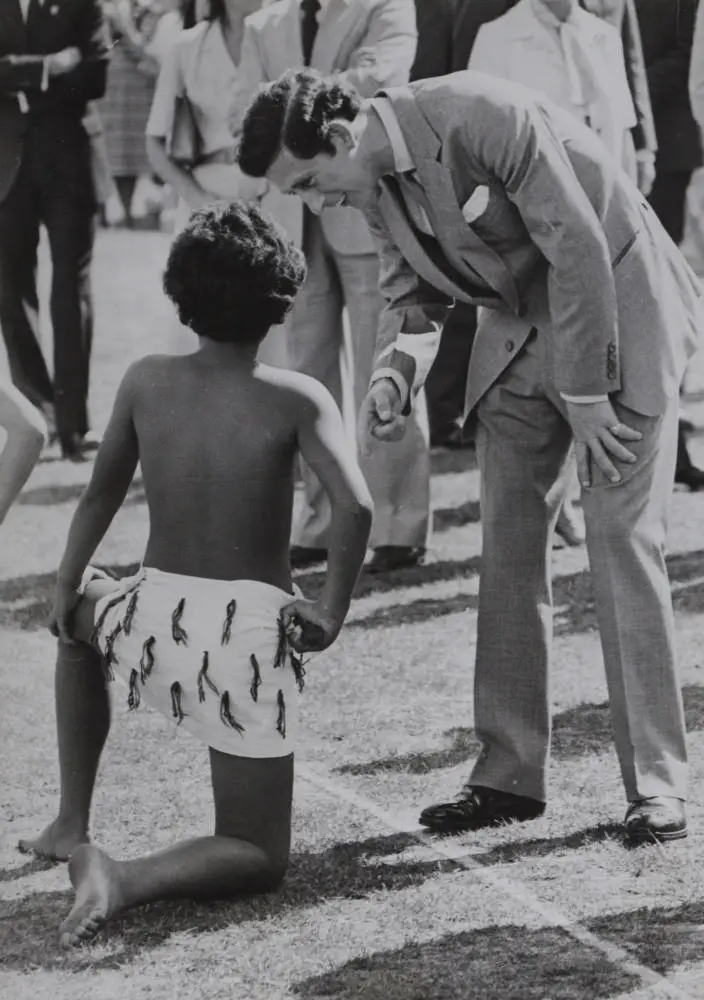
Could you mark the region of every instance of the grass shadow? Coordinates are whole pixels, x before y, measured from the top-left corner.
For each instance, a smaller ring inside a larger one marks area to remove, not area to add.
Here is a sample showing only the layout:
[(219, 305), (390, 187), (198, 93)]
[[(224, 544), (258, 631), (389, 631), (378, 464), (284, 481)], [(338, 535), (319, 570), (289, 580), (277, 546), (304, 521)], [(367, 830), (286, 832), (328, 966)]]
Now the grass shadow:
[(292, 990), (301, 998), (333, 997), (337, 1000), (465, 1000), (578, 1000), (616, 997), (639, 986), (640, 979), (607, 961), (602, 953), (577, 941), (561, 928), (528, 929), (523, 926), (510, 925), (490, 927), (448, 935), (428, 942), (406, 944), (403, 948), (353, 959), (331, 972), (316, 976), (295, 985)]
[[(438, 770), (455, 767), (472, 761), (480, 751), (481, 745), (472, 728), (454, 727), (444, 732), (449, 745), (437, 749), (422, 751), (337, 767), (334, 773), (358, 776), (372, 776), (387, 772), (395, 772), (422, 775)], [(608, 703), (594, 704), (586, 703), (567, 709), (553, 717), (551, 757), (556, 760), (570, 760), (603, 753), (611, 747), (613, 742)], [(704, 731), (704, 686), (693, 684), (683, 688), (686, 723), (689, 732)]]
[(19, 880), (25, 877), (45, 871), (57, 866), (58, 862), (43, 858), (33, 857), (22, 864), (17, 866), (6, 868), (0, 868), (0, 884)]
[(454, 862), (439, 860), (398, 860), (396, 856), (418, 843), (411, 835), (393, 834), (357, 842), (336, 844), (320, 853), (293, 854), (289, 875), (282, 889), (274, 894), (206, 904), (189, 901), (160, 902), (134, 910), (112, 923), (98, 936), (97, 943), (115, 945), (116, 950), (109, 954), (93, 955), (91, 948), (83, 948), (67, 953), (58, 948), (56, 929), (70, 908), (72, 892), (41, 892), (16, 899), (0, 901), (0, 968), (22, 970), (63, 968), (68, 970), (116, 968), (130, 962), (136, 955), (156, 948), (173, 935), (184, 932), (205, 933), (247, 922), (268, 920), (292, 910), (318, 906), (328, 899), (362, 899), (378, 891), (400, 891), (440, 873), (458, 870)]

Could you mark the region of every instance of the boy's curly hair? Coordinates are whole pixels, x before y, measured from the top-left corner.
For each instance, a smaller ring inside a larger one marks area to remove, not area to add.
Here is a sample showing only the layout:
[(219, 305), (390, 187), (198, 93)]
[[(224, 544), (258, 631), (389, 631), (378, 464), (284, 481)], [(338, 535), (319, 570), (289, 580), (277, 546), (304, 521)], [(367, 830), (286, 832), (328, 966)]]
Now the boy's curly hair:
[(234, 201), (230, 203), (218, 202), (194, 212), (185, 228), (176, 237), (171, 248), (163, 278), (164, 291), (177, 307), (180, 320), (198, 335), (218, 342), (251, 342), (263, 339), (270, 327), (281, 323), (290, 309), (306, 275), (305, 257), (278, 224), (268, 218), (253, 204)]
[(244, 117), (240, 139), (238, 157), (240, 168), (249, 177), (264, 177), (282, 149), (286, 148), (299, 159), (310, 159), (323, 152), (334, 153), (334, 146), (328, 134), (329, 123), (335, 119), (354, 120), (361, 108), (361, 98), (355, 89), (340, 79), (325, 79), (317, 71), (308, 69), (288, 70), (278, 80), (263, 87), (251, 102)]

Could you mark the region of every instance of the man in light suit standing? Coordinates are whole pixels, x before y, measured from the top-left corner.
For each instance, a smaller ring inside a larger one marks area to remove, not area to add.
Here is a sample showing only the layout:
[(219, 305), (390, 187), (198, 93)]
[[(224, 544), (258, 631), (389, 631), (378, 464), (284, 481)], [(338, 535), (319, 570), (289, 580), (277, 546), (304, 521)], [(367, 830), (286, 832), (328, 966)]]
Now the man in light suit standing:
[[(643, 197), (589, 129), (539, 94), (478, 73), (468, 72), (382, 91), (364, 105), (307, 74), (291, 75), (257, 97), (245, 118), (240, 161), (245, 171), (262, 170), (281, 190), (363, 208), (379, 244), (388, 320), (398, 332), (395, 344), (381, 346), (361, 420), (367, 433), (386, 441), (401, 435), (437, 349), (440, 327), (454, 298), (483, 306), (470, 366), (465, 410), (477, 409), (483, 536), (475, 684), (475, 726), (484, 748), (457, 801), (424, 809), (420, 822), (439, 831), (474, 829), (503, 820), (527, 820), (545, 811), (550, 733), (549, 667), (552, 629), (549, 553), (555, 520), (564, 495), (566, 458), (575, 439), (596, 605), (609, 690), (614, 735), (627, 797), (626, 832), (633, 841), (668, 840), (686, 836), (686, 752), (683, 710), (675, 660), (673, 615), (664, 554), (666, 518), (673, 474), (681, 376), (697, 344), (703, 288)], [(254, 124), (271, 112), (272, 97), (286, 93), (287, 111), (275, 143), (259, 143)]]
[[(328, 207), (318, 216), (303, 205), (303, 247), (308, 265), (308, 278), (293, 310), (287, 343), (290, 366), (317, 378), (327, 386), (347, 416), (351, 434), (371, 375), (376, 338), (383, 301), (378, 289), (380, 262), (364, 216), (352, 207)], [(277, 79), (287, 69), (309, 65), (326, 75), (335, 75), (369, 98), (379, 87), (406, 83), (415, 56), (417, 39), (414, 0), (278, 0), (248, 18), (239, 69), (244, 86), (253, 93), (260, 84)], [(364, 461), (364, 471), (376, 504), (371, 543), (375, 550), (367, 571), (381, 572), (416, 564), (424, 555), (429, 531), (429, 461), (424, 401), (405, 441), (395, 445), (390, 455), (379, 448)], [(331, 510), (318, 480), (307, 467), (303, 467), (305, 506), (292, 534), (291, 563), (298, 568), (325, 559)], [(351, 342), (343, 352), (343, 310), (348, 314)]]

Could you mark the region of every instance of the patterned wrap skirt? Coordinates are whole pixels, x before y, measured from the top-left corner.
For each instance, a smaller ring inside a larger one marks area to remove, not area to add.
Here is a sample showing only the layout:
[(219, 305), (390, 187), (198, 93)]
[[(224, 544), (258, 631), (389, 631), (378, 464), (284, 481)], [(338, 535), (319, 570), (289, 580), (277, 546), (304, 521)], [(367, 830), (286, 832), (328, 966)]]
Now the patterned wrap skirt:
[[(210, 747), (228, 754), (252, 758), (284, 757), (293, 752), (298, 719), (298, 697), (304, 686), (303, 662), (289, 644), (280, 612), (295, 596), (268, 584), (249, 580), (223, 581), (172, 574), (144, 567), (138, 573), (117, 583), (115, 592), (97, 601), (92, 641), (103, 657), (105, 671), (110, 680), (117, 678), (127, 686), (127, 705), (134, 710), (143, 702), (191, 732)], [(89, 567), (82, 585), (103, 574)]]

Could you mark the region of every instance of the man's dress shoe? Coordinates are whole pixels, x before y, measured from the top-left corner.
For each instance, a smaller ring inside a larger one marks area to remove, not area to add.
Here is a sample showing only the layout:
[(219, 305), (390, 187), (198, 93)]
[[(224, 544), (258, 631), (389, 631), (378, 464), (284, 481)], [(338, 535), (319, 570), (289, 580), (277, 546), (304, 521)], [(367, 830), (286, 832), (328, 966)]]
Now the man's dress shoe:
[(687, 823), (685, 803), (679, 798), (660, 796), (641, 800), (633, 803), (628, 808), (625, 819), (626, 836), (634, 843), (664, 842), (681, 839), (687, 837)]
[(371, 574), (380, 574), (406, 568), (411, 568), (422, 564), (426, 551), (425, 547), (415, 546), (403, 546), (387, 545), (375, 547), (372, 558), (366, 566), (365, 571)]
[(438, 804), (427, 808), (420, 814), (420, 823), (432, 831), (443, 833), (452, 833), (479, 829), (511, 822), (526, 821), (540, 817), (545, 812), (545, 803), (535, 799), (504, 792), (480, 786), (467, 786), (453, 802)]
[(318, 547), (309, 547), (297, 545), (293, 545), (290, 549), (290, 565), (292, 569), (299, 569), (306, 568), (326, 560), (328, 553), (326, 548)]

